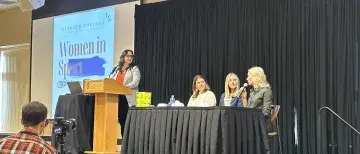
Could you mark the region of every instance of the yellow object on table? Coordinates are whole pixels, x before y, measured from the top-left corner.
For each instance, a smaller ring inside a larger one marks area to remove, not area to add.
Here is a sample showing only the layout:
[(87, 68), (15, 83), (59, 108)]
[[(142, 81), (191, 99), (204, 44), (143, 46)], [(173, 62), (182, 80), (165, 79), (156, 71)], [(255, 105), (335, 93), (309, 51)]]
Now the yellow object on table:
[(151, 104), (151, 97), (152, 93), (150, 92), (138, 92), (137, 95), (137, 102), (136, 107), (149, 107)]

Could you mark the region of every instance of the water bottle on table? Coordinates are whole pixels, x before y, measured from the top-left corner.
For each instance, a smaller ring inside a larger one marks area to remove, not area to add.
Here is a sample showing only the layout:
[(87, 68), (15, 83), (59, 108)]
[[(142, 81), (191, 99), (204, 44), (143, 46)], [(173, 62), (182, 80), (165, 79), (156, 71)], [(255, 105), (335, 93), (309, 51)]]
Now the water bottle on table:
[(176, 101), (174, 95), (171, 95), (170, 102), (169, 100), (168, 106), (172, 106), (175, 102)]

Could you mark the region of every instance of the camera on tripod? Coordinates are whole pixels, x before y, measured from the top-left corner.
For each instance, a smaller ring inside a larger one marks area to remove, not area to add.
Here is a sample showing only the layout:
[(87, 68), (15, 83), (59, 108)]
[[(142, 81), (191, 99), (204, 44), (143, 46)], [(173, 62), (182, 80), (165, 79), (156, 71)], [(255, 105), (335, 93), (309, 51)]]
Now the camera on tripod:
[(64, 144), (65, 140), (65, 136), (67, 136), (68, 132), (76, 128), (76, 120), (74, 119), (64, 120), (64, 117), (56, 117), (54, 120), (54, 129), (53, 129), (56, 136), (56, 140), (57, 140), (59, 144)]

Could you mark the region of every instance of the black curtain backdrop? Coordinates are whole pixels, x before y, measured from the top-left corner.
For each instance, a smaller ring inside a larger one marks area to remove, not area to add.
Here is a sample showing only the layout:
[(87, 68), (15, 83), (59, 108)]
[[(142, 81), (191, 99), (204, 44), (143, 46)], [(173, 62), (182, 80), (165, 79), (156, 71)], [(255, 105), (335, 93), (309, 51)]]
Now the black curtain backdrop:
[[(315, 154), (318, 147), (322, 154), (360, 154), (360, 137), (333, 116), (324, 112), (321, 117), (321, 146), (316, 146), (316, 123), (317, 111), (323, 106), (328, 106), (349, 122), (356, 128), (360, 130), (359, 61), (359, 17), (360, 1), (356, 0), (213, 0), (178, 0), (137, 6), (135, 16), (135, 50), (138, 65), (142, 74), (140, 85), (141, 91), (152, 91), (152, 101), (155, 105), (161, 102), (167, 103), (172, 94), (181, 101), (186, 103), (191, 95), (191, 86), (193, 77), (198, 74), (205, 75), (212, 90), (216, 94), (217, 100), (224, 91), (225, 77), (230, 72), (234, 72), (240, 76), (241, 84), (245, 82), (247, 71), (251, 67), (256, 65), (264, 68), (269, 82), (272, 87), (274, 98), (274, 104), (280, 104), (280, 130), (284, 154)], [(294, 122), (295, 110), (299, 121)], [(298, 142), (295, 136), (294, 129), (298, 132)]]

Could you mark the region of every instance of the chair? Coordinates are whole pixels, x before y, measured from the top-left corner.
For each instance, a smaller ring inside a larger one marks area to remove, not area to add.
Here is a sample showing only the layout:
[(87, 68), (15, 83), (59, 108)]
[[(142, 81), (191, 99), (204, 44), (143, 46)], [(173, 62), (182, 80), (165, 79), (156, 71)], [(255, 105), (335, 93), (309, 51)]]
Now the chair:
[(280, 105), (276, 105), (272, 106), (272, 108), (270, 122), (270, 128), (273, 128), (268, 132), (268, 136), (271, 137), (273, 137), (277, 135), (278, 135), (278, 140), (279, 144), (280, 152), (282, 154), (281, 140), (280, 138), (279, 123), (278, 116), (280, 108)]
[(280, 105), (276, 105), (272, 106), (274, 108), (271, 111), (271, 116), (270, 120), (271, 124), (271, 127), (275, 127), (278, 129), (274, 131), (270, 131), (268, 134), (269, 136), (273, 136), (277, 135), (279, 129), (278, 128), (278, 114), (280, 109)]

